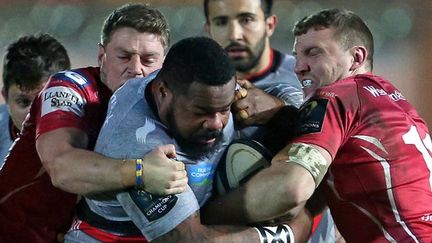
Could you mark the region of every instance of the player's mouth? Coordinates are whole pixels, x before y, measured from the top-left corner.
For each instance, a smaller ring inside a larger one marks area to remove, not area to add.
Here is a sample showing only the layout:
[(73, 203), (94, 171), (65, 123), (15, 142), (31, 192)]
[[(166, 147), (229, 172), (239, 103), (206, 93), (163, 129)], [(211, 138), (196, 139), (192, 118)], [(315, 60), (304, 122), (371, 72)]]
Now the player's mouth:
[(212, 138), (210, 139), (201, 139), (200, 138), (199, 143), (204, 144), (211, 144), (215, 142), (216, 140), (216, 138)]
[(197, 138), (196, 142), (197, 141), (200, 144), (206, 145), (214, 143), (216, 141), (216, 137), (214, 136), (204, 136), (206, 137), (201, 137)]
[(227, 47), (226, 50), (228, 54), (231, 58), (243, 58), (247, 56), (248, 54), (248, 49), (246, 47), (238, 46), (229, 46), (231, 47)]
[(197, 142), (204, 145), (207, 145), (215, 143), (217, 139), (221, 136), (221, 133), (217, 132), (213, 132), (213, 133), (208, 134), (197, 137)]
[(196, 136), (195, 139), (196, 142), (203, 145), (209, 145), (214, 143), (222, 136), (223, 136), (222, 130), (218, 131), (208, 131), (200, 133), (200, 135)]

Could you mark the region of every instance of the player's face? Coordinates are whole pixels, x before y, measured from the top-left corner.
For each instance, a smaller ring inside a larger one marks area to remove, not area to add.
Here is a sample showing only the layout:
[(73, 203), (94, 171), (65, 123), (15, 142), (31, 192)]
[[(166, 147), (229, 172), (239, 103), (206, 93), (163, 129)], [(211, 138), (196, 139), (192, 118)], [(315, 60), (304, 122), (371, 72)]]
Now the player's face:
[[(317, 87), (325, 86), (343, 78), (350, 76), (350, 70), (353, 60), (350, 50), (343, 47), (333, 36), (334, 32), (334, 28), (324, 28), (316, 30), (312, 28), (305, 34), (296, 37), (294, 45), (294, 54), (296, 57), (296, 62), (295, 71), (299, 79), (303, 83), (308, 82), (309, 79), (312, 84), (309, 89), (313, 90)], [(305, 90), (306, 95), (308, 95), (308, 90)]]
[(214, 147), (220, 139), (224, 128), (228, 122), (230, 113), (230, 107), (233, 101), (234, 97), (235, 82), (233, 78), (230, 82), (222, 86), (207, 86), (196, 82), (191, 85), (187, 94), (174, 96), (171, 101), (170, 107), (167, 113), (167, 124), (171, 131), (173, 131), (179, 144), (186, 146), (198, 153), (207, 151)]
[(110, 42), (105, 46), (100, 46), (99, 49), (98, 60), (101, 71), (101, 76), (102, 80), (113, 92), (129, 79), (137, 77), (143, 77), (160, 68), (161, 68), (164, 58), (164, 49), (159, 35), (146, 32), (142, 33), (130, 27), (122, 27), (113, 32)]
[(37, 88), (32, 90), (23, 90), (19, 88), (16, 84), (12, 84), (6, 94), (4, 94), (5, 99), (8, 109), (11, 118), (15, 126), (20, 130), (23, 122), (29, 111), (32, 102), (42, 88), (45, 82), (41, 82), (43, 83)]
[(208, 5), (209, 15), (209, 21), (206, 28), (211, 37), (219, 43), (226, 50), (236, 66), (236, 69), (241, 72), (247, 72), (256, 67), (260, 64), (264, 50), (268, 41), (268, 37), (273, 33), (273, 29), (269, 29), (268, 21), (272, 21), (272, 18), (265, 19), (260, 0), (211, 0)]

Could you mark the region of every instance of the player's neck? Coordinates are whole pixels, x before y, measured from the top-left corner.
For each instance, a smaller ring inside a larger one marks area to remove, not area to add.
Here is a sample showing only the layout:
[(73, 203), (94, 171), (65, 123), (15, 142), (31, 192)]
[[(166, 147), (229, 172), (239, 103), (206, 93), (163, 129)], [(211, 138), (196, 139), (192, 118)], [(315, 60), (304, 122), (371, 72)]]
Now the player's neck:
[(365, 65), (362, 66), (356, 69), (351, 71), (349, 76), (353, 76), (363, 74), (370, 73), (371, 71), (367, 69)]
[(240, 79), (249, 79), (247, 80), (253, 79), (253, 77), (259, 76), (261, 75), (270, 69), (273, 63), (273, 51), (268, 44), (267, 46), (264, 50), (257, 65), (251, 69), (245, 72), (237, 72), (237, 78)]

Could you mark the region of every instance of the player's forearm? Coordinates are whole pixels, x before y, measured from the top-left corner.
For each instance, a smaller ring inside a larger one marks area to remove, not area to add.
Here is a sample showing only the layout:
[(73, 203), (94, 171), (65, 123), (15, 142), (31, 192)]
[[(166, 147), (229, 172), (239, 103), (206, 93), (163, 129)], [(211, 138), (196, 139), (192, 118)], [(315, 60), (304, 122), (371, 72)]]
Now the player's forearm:
[(299, 206), (304, 204), (306, 200), (310, 197), (314, 189), (313, 179), (309, 175), (302, 177), (307, 171), (297, 165), (288, 165), (285, 161), (280, 164), (274, 163), (271, 167), (261, 171), (249, 180), (246, 184), (224, 196), (213, 200), (206, 205), (202, 211), (204, 216), (205, 222), (211, 224), (220, 224), (224, 223), (233, 224), (241, 224), (266, 221), (288, 214), (295, 216), (298, 211)]
[(288, 225), (286, 221), (281, 221), (270, 226), (260, 226), (252, 227), (224, 225), (216, 226), (209, 226), (201, 224), (199, 214), (194, 214), (184, 221), (174, 229), (163, 236), (151, 242), (224, 242), (222, 243), (231, 242), (272, 242), (276, 239), (280, 240), (277, 242), (306, 242), (309, 237), (312, 223), (311, 217), (302, 211), (295, 223), (293, 224), (294, 228)]
[(259, 237), (258, 233), (255, 229), (251, 227), (233, 226), (206, 226), (201, 224), (200, 221), (199, 214), (194, 214), (184, 221), (174, 229), (168, 233), (158, 238), (152, 242), (196, 242), (213, 242), (230, 243), (228, 242), (236, 243), (243, 242), (247, 243), (254, 242), (259, 242)]
[(244, 202), (247, 219), (250, 222), (263, 221), (268, 220), (285, 215), (290, 213), (294, 216), (298, 211), (298, 207), (304, 204), (312, 194), (315, 188), (313, 179), (309, 173), (302, 167), (296, 164), (283, 161), (273, 161), (270, 167), (261, 171), (244, 185)]
[(132, 160), (128, 160), (124, 161), (111, 159), (94, 152), (75, 148), (61, 154), (61, 155), (53, 159), (51, 167), (49, 171), (53, 184), (63, 190), (73, 193), (83, 195), (93, 194), (97, 193), (122, 189), (126, 187), (135, 185), (135, 162)]
[(89, 150), (88, 136), (83, 130), (75, 128), (60, 128), (40, 135), (36, 141), (36, 148), (43, 165), (50, 175), (53, 185), (65, 191), (77, 194), (84, 195), (121, 189), (125, 187), (135, 185), (135, 165), (134, 161), (127, 161), (122, 164), (122, 161), (111, 159)]
[(256, 242), (260, 242), (258, 233), (255, 229), (251, 228), (230, 226), (207, 226), (207, 228), (198, 233), (193, 229), (186, 229), (180, 231), (176, 230), (176, 232), (171, 232), (151, 242), (159, 242), (164, 243), (168, 242), (179, 243), (183, 242), (187, 243), (192, 242), (210, 242), (214, 243), (218, 242), (223, 243), (239, 243), (243, 242), (247, 243)]
[(309, 239), (311, 235), (313, 219), (312, 215), (302, 206), (301, 205), (298, 213), (295, 218), (290, 219), (284, 216), (273, 221), (276, 223), (281, 224), (287, 224), (292, 230), (294, 234), (295, 240), (295, 242), (307, 242)]

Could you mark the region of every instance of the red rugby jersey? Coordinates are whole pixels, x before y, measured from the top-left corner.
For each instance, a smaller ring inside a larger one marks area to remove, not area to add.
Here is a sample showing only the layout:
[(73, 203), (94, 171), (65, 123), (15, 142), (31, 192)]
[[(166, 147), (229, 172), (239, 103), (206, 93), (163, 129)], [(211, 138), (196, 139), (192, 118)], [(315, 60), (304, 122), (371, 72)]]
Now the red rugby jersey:
[(33, 103), (29, 114), (26, 119), (20, 138), (16, 142), (0, 173), (0, 241), (9, 242), (54, 242), (58, 232), (65, 232), (70, 226), (77, 197), (73, 194), (67, 193), (53, 186), (49, 176), (43, 167), (37, 153), (35, 145), (36, 140), (39, 135), (62, 127), (74, 127), (82, 129), (88, 134), (90, 143), (88, 149), (92, 150), (100, 128), (104, 120), (108, 101), (111, 93), (107, 87), (100, 81), (99, 68), (88, 68), (60, 72), (51, 77), (44, 88)]
[(368, 73), (341, 80), (317, 90), (315, 97), (303, 105), (302, 112), (304, 121), (301, 130), (302, 135), (293, 141), (317, 145), (327, 150), (334, 159), (323, 182), (329, 205), (337, 226), (344, 238), (349, 242), (432, 242), (432, 148), (427, 126), (412, 106), (404, 97), (399, 90), (386, 80)]

